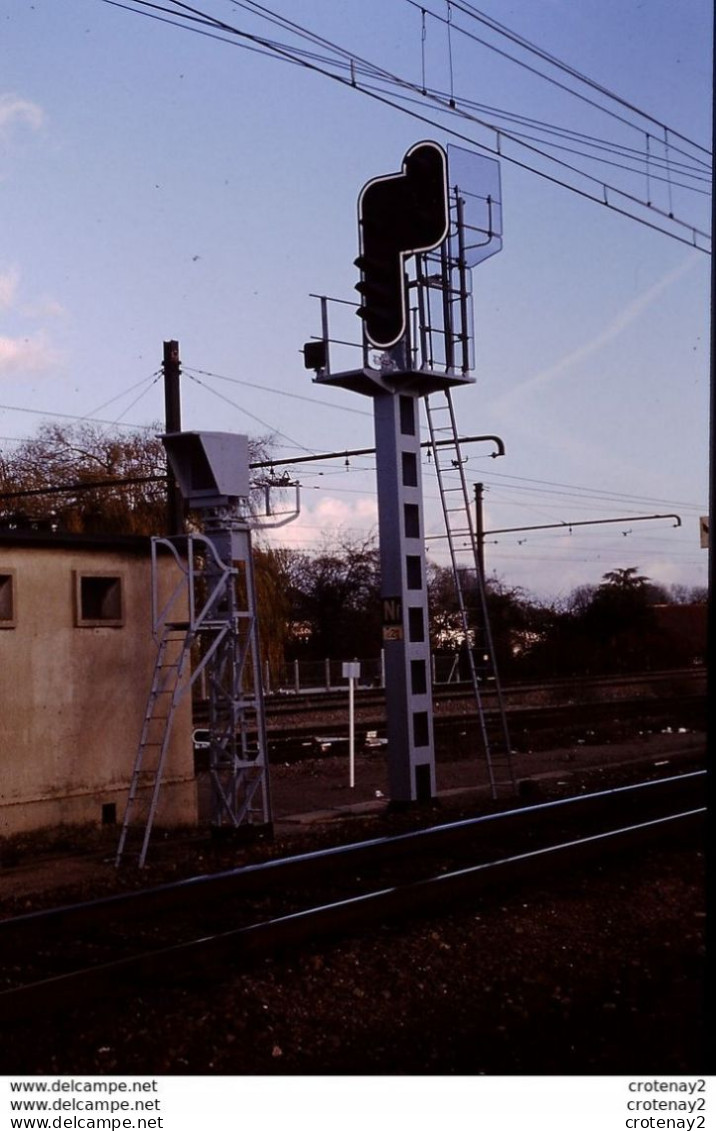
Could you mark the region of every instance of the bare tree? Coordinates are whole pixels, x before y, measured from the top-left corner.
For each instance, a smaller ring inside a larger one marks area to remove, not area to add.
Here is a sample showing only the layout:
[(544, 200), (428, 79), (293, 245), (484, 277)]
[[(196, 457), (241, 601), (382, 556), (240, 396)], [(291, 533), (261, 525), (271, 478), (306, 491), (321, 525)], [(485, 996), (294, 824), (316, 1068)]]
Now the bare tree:
[[(158, 423), (145, 429), (119, 431), (88, 422), (70, 425), (51, 423), (42, 425), (35, 436), (23, 442), (9, 454), (0, 455), (0, 524), (5, 528), (46, 528), (81, 533), (129, 534), (163, 534), (166, 529), (166, 457), (160, 435), (162, 428)], [(267, 460), (271, 445), (270, 436), (249, 439), (249, 456), (252, 461)]]

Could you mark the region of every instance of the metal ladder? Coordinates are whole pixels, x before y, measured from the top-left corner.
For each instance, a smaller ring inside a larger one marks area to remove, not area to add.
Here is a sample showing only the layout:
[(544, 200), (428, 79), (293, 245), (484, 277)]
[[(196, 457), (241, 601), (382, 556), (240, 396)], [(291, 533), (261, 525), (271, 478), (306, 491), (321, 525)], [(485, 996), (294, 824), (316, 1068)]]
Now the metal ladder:
[(267, 739), (264, 713), (260, 706), (263, 690), (258, 648), (258, 626), (256, 614), (256, 599), (252, 577), (247, 579), (246, 608), (233, 607), (231, 616), (235, 629), (218, 640), (210, 673), (209, 729), (216, 738), (221, 754), (213, 757), (210, 772), (212, 784), (212, 822), (215, 827), (225, 824), (234, 827), (258, 817), (260, 823), (270, 823), (269, 781), (266, 771)]
[[(466, 644), (469, 675), (476, 703), (481, 737), (492, 798), (497, 798), (500, 789), (515, 793), (516, 785), (505, 706), (496, 664), (495, 651), (488, 615), (485, 582), (479, 556), (467, 484), (450, 390), (448, 388), (424, 398), (425, 409), (452, 567), (461, 628)], [(483, 690), (494, 691), (496, 710), (488, 713), (485, 709)]]
[[(132, 775), (116, 856), (116, 865), (121, 863), (128, 849), (128, 840), (131, 829), (140, 829), (141, 843), (138, 852), (138, 867), (144, 866), (160, 793), (176, 708), (190, 684), (184, 677), (189, 663), (194, 635), (186, 623), (165, 623), (159, 639), (154, 671)], [(144, 804), (143, 822), (137, 811)]]
[[(139, 831), (138, 867), (144, 866), (169, 750), (174, 719), (179, 702), (204, 673), (209, 683), (210, 778), (212, 789), (212, 826), (238, 827), (244, 822), (270, 824), (271, 813), (267, 767), (267, 742), (259, 652), (256, 595), (249, 547), (245, 559), (229, 565), (218, 557), (213, 543), (203, 535), (152, 539), (152, 622), (157, 654), (116, 855), (117, 866), (127, 853), (129, 834)], [(160, 600), (157, 562), (160, 551), (172, 553), (180, 577), (174, 589)]]

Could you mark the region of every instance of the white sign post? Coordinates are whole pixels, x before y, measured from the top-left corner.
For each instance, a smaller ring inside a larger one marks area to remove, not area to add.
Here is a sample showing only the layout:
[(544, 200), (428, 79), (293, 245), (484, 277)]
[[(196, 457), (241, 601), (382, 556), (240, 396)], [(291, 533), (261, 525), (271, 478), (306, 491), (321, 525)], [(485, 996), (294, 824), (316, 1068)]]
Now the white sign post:
[(354, 706), (355, 682), (360, 676), (360, 663), (355, 662), (343, 662), (342, 667), (342, 676), (349, 680), (349, 783), (351, 789), (355, 787), (355, 715)]

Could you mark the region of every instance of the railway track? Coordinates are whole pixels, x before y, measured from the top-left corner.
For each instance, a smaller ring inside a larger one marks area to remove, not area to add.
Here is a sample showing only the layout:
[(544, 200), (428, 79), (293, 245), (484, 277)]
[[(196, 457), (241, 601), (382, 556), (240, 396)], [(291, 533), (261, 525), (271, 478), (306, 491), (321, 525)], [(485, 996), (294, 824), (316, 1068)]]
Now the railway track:
[[(518, 707), (548, 703), (565, 706), (601, 700), (618, 701), (622, 698), (649, 700), (670, 695), (673, 688), (679, 687), (678, 696), (705, 694), (705, 670), (699, 667), (619, 676), (600, 676), (517, 682), (503, 685), (502, 692), (507, 706)], [(268, 694), (266, 700), (267, 712), (270, 722), (287, 715), (291, 717), (345, 709), (347, 690), (342, 688)], [(436, 703), (474, 703), (474, 695), (469, 682), (433, 685), (433, 698)], [(384, 689), (359, 687), (355, 692), (356, 706), (368, 710), (385, 705)], [(488, 682), (480, 690), (488, 709), (497, 696)], [(200, 720), (202, 712), (200, 703), (195, 713)], [(624, 693), (631, 688), (631, 694)]]
[(372, 929), (376, 924), (416, 914), (439, 914), (457, 902), (526, 882), (551, 883), (555, 872), (583, 867), (605, 857), (676, 836), (693, 835), (704, 817), (705, 770), (433, 827), (414, 832), (286, 858), (82, 904), (57, 908), (0, 921), (0, 1016), (14, 1022), (31, 1021), (34, 1016), (123, 993), (147, 993), (166, 980), (198, 975), (196, 970), (221, 969), (331, 936)]
[[(706, 696), (687, 694), (665, 698), (645, 698), (592, 701), (585, 703), (534, 705), (507, 707), (508, 724), (512, 747), (517, 752), (533, 748), (535, 741), (558, 741), (560, 737), (576, 742), (597, 728), (607, 728), (605, 738), (595, 740), (611, 740), (615, 725), (617, 734), (622, 730), (661, 730), (670, 726), (701, 730), (705, 728)], [(348, 742), (348, 724), (343, 716), (336, 718), (337, 712), (313, 707), (289, 726), (279, 726), (274, 718), (269, 728), (269, 754), (272, 761), (293, 761), (338, 751)], [(452, 757), (459, 757), (463, 745), (465, 757), (474, 754), (474, 743), (478, 741), (477, 714), (473, 701), (466, 697), (450, 701), (450, 709), (445, 711), (440, 700), (436, 701), (433, 722), (439, 758), (442, 749), (447, 749)], [(358, 739), (369, 748), (376, 739), (367, 737), (371, 731), (384, 738), (384, 715), (382, 703), (358, 723)], [(485, 714), (488, 720), (497, 709), (484, 702)]]

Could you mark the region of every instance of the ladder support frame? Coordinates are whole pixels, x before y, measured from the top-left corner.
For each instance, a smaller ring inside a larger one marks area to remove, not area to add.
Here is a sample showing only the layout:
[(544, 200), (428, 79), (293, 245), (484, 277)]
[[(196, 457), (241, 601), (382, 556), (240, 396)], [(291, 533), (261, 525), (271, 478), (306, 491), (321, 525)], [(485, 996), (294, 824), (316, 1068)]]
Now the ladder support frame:
[[(135, 761), (116, 856), (118, 866), (126, 855), (129, 832), (142, 824), (135, 812), (142, 793), (146, 809), (137, 863), (143, 868), (157, 811), (177, 707), (202, 674), (208, 674), (209, 700), (211, 825), (236, 828), (246, 823), (270, 826), (272, 820), (268, 772), (267, 743), (250, 527), (244, 507), (231, 505), (215, 509), (207, 516), (206, 533), (152, 539), (152, 632), (157, 644), (156, 662)], [(160, 601), (161, 575), (159, 556), (168, 552), (180, 576), (166, 600)], [(192, 669), (192, 649), (202, 652)], [(154, 742), (150, 736), (159, 728), (162, 737)], [(166, 712), (162, 710), (162, 702), (169, 696)], [(150, 760), (149, 750), (156, 748), (156, 756)], [(246, 757), (250, 745), (255, 756)], [(144, 781), (149, 778), (149, 797)]]

